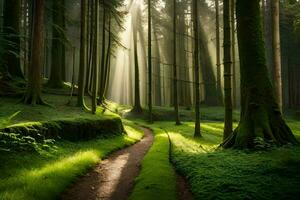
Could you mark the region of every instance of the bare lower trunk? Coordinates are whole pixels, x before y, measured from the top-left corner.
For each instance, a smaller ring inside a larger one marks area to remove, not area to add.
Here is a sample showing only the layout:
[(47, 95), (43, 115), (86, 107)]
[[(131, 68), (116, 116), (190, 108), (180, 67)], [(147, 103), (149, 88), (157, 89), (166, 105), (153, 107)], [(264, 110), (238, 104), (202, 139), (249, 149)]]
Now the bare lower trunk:
[(276, 101), (273, 88), (268, 74), (268, 70), (266, 64), (265, 51), (261, 26), (261, 21), (259, 0), (237, 0), (237, 26), (239, 49), (241, 63), (241, 89), (242, 93), (241, 104), (241, 118), (238, 127), (228, 138), (222, 145), (224, 148), (228, 148), (232, 147), (237, 148), (254, 148), (256, 145), (256, 141), (263, 140), (267, 142), (271, 142), (275, 144), (282, 145), (290, 143), (295, 144), (297, 142), (289, 127), (287, 125), (282, 116), (277, 102)]

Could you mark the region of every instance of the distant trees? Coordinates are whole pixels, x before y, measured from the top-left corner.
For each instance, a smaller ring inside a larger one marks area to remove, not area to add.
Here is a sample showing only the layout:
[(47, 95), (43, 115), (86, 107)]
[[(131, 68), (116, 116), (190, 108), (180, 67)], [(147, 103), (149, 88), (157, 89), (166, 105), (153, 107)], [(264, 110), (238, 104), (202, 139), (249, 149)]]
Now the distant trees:
[(48, 86), (54, 88), (62, 88), (63, 86), (63, 82), (65, 75), (65, 51), (65, 26), (64, 28), (65, 20), (65, 0), (56, 0), (52, 2), (52, 9), (53, 15), (52, 13), (53, 18), (52, 31), (52, 38), (51, 59), (51, 71), (48, 83)]
[(3, 52), (3, 56), (2, 58), (4, 62), (5, 67), (8, 71), (8, 72), (12, 77), (16, 77), (24, 79), (24, 77), (23, 73), (21, 69), (21, 64), (20, 60), (21, 56), (20, 43), (20, 31), (21, 9), (21, 1), (19, 0), (5, 0), (4, 3), (3, 29), (4, 31), (3, 36), (4, 34), (4, 39), (3, 43), (4, 47)]
[(266, 64), (265, 49), (263, 40), (260, 10), (260, 0), (237, 0), (236, 6), (237, 22), (237, 30), (239, 47), (239, 51), (241, 63), (241, 89), (243, 93), (241, 103), (241, 118), (238, 127), (224, 142), (222, 146), (225, 148), (235, 147), (233, 148), (251, 148), (255, 147), (257, 143), (261, 143), (261, 140), (272, 142), (279, 145), (290, 143), (298, 143), (284, 120), (275, 97), (273, 88), (268, 74), (268, 70)]

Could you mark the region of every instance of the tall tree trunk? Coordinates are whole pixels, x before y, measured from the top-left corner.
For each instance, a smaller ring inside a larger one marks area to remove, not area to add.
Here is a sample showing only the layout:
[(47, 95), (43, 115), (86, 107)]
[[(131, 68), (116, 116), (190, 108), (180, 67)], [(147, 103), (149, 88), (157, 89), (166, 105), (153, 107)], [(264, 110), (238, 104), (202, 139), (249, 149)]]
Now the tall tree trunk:
[(272, 1), (274, 0), (265, 0), (265, 11), (264, 20), (265, 24), (264, 28), (264, 35), (266, 47), (266, 54), (267, 66), (269, 70), (269, 72), (271, 76), (272, 81), (274, 81), (274, 71), (273, 73), (274, 67), (273, 48), (273, 36), (272, 17)]
[(273, 39), (273, 48), (274, 68), (274, 82), (275, 92), (275, 96), (279, 105), (279, 107), (282, 111), (283, 102), (282, 91), (282, 78), (281, 61), (280, 32), (280, 12), (279, 14), (280, 9), (279, 0), (272, 0), (272, 9)]
[(94, 23), (93, 38), (94, 36), (93, 51), (93, 72), (94, 70), (93, 77), (93, 82), (92, 101), (92, 113), (95, 114), (96, 114), (97, 106), (97, 100), (99, 81), (99, 38), (99, 2), (98, 0), (94, 0), (94, 6), (92, 7), (93, 11)]
[(110, 65), (111, 55), (112, 38), (111, 25), (112, 25), (111, 22), (111, 12), (109, 13), (108, 30), (108, 44), (106, 57), (105, 70), (106, 70), (105, 73), (106, 74), (105, 77), (104, 94), (103, 93), (104, 98), (107, 93), (110, 77), (110, 73), (111, 67), (110, 69), (111, 63)]
[(231, 37), (230, 15), (230, 0), (224, 0), (223, 6), (224, 8), (223, 14), (224, 24), (224, 93), (225, 115), (224, 135), (223, 139), (225, 140), (232, 132), (232, 82), (231, 78), (232, 74), (232, 64)]
[(53, 20), (52, 31), (53, 35), (52, 37), (52, 41), (51, 66), (51, 70), (50, 77), (48, 83), (49, 86), (55, 88), (62, 88), (63, 86), (63, 80), (62, 76), (63, 70), (63, 48), (64, 44), (63, 43), (64, 38), (63, 25), (64, 5), (63, 0), (54, 0), (52, 4)]
[(235, 1), (237, 0), (230, 0), (231, 6), (231, 35), (232, 43), (231, 41), (232, 47), (231, 46), (232, 54), (232, 97), (233, 107), (236, 108), (237, 106), (237, 89), (236, 72), (236, 48), (235, 27)]
[(268, 73), (266, 62), (265, 51), (262, 31), (259, 0), (237, 0), (236, 6), (237, 20), (237, 28), (239, 48), (241, 72), (241, 89), (242, 93), (241, 104), (241, 117), (238, 127), (222, 145), (224, 148), (228, 148), (232, 147), (237, 148), (254, 148), (256, 145), (257, 138), (261, 138), (267, 141), (271, 141), (276, 144), (280, 145), (290, 143), (297, 143), (296, 139), (282, 117), (278, 104), (275, 99), (274, 92)]
[(106, 77), (106, 73), (105, 66), (106, 68), (105, 62), (106, 44), (106, 9), (103, 1), (102, 3), (103, 7), (102, 27), (102, 49), (101, 62), (100, 79), (100, 87), (99, 94), (98, 105), (102, 105), (104, 102), (104, 95), (105, 87)]
[(6, 42), (5, 42), (3, 59), (7, 69), (9, 73), (12, 77), (16, 77), (24, 79), (24, 77), (23, 73), (21, 69), (20, 56), (20, 28), (21, 6), (21, 1), (19, 0), (5, 0), (4, 3), (4, 10), (3, 23), (4, 35)]
[(178, 92), (178, 83), (177, 67), (177, 63), (176, 58), (177, 60), (176, 53), (176, 45), (177, 25), (176, 27), (177, 21), (177, 4), (176, 0), (173, 0), (173, 21), (173, 66), (173, 87), (174, 103), (175, 115), (175, 119), (176, 125), (180, 125), (179, 111)]
[(152, 38), (151, 15), (151, 0), (148, 0), (148, 100), (149, 116), (149, 120), (151, 124), (153, 122), (152, 115), (152, 40), (151, 42)]
[(81, 0), (81, 22), (80, 51), (80, 62), (78, 78), (78, 91), (77, 102), (77, 106), (84, 108), (85, 106), (84, 98), (85, 94), (85, 80), (86, 76), (87, 56), (87, 13), (87, 4), (88, 0)]
[(140, 91), (139, 68), (138, 52), (137, 37), (138, 31), (136, 21), (133, 20), (132, 22), (133, 30), (133, 37), (134, 55), (134, 63), (135, 68), (134, 72), (135, 76), (134, 87), (135, 85), (134, 89), (135, 93), (134, 98), (134, 103), (133, 112), (138, 113), (142, 113), (143, 111), (141, 105), (140, 95)]
[(24, 103), (33, 105), (38, 104), (44, 104), (41, 98), (41, 88), (42, 82), (41, 75), (41, 71), (43, 63), (44, 55), (43, 56), (44, 50), (44, 18), (45, 0), (37, 0), (33, 2), (33, 27), (31, 41), (30, 65), (29, 66), (28, 77), (27, 90), (24, 99)]
[(195, 80), (195, 115), (196, 113), (194, 137), (201, 137), (200, 118), (200, 76), (199, 57), (199, 33), (198, 28), (199, 30), (198, 15), (198, 0), (193, 0), (193, 20), (194, 40), (194, 58)]
[(217, 91), (219, 95), (219, 101), (222, 105), (223, 99), (222, 91), (221, 80), (221, 58), (220, 41), (220, 27), (219, 10), (219, 0), (215, 0), (216, 18), (216, 58), (217, 76)]

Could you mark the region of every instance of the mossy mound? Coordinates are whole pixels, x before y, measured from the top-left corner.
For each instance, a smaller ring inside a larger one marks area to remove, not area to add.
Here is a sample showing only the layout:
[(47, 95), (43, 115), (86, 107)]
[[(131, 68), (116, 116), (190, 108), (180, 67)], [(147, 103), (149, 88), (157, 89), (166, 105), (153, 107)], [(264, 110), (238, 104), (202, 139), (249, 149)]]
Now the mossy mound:
[(73, 142), (98, 138), (107, 138), (123, 134), (124, 128), (121, 119), (117, 117), (111, 116), (105, 116), (107, 117), (93, 119), (87, 118), (69, 119), (52, 121), (40, 122), (31, 122), (13, 125), (0, 130), (0, 150), (9, 151), (37, 151), (41, 148), (47, 147), (49, 141), (53, 141), (61, 139), (71, 141)]
[(82, 118), (74, 119), (70, 119), (51, 121), (41, 122), (25, 123), (9, 126), (3, 129), (2, 132), (19, 134), (23, 136), (29, 136), (39, 141), (46, 139), (62, 139), (71, 141), (86, 140), (94, 138), (100, 136), (111, 136), (118, 135), (122, 134), (124, 130), (121, 119), (117, 117), (104, 117), (100, 119), (99, 118), (91, 119)]

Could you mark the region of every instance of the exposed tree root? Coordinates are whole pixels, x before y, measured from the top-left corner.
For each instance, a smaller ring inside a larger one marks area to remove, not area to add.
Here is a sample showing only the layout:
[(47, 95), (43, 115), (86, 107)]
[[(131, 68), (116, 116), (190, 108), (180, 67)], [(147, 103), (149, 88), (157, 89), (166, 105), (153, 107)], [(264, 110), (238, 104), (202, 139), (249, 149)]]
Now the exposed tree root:
[(28, 93), (29, 94), (25, 94), (23, 98), (22, 97), (21, 102), (23, 102), (25, 104), (33, 105), (33, 106), (37, 105), (41, 105), (46, 106), (53, 107), (53, 106), (49, 104), (42, 99), (40, 95), (39, 95)]
[(250, 116), (249, 115), (242, 117), (239, 125), (229, 137), (220, 145), (224, 148), (235, 148), (240, 149), (251, 148), (255, 148), (256, 144), (256, 139), (261, 138), (264, 142), (272, 144), (279, 146), (289, 144), (298, 144), (298, 143), (290, 128), (287, 125), (283, 119), (281, 113), (276, 110), (268, 114), (262, 108)]

